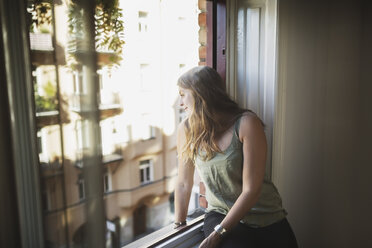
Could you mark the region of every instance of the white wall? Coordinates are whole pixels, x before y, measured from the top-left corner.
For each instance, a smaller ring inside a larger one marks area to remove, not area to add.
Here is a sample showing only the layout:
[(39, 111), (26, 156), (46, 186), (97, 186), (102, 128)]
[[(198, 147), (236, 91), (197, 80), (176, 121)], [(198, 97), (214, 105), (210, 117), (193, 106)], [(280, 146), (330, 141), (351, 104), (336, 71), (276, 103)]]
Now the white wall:
[(288, 218), (296, 234), (300, 247), (372, 247), (372, 243), (370, 223), (372, 219), (372, 196), (369, 183), (372, 172), (372, 109), (372, 27), (372, 5), (370, 1), (330, 1), (280, 0), (279, 4), (278, 75), (278, 85), (277, 106), (274, 137), (273, 179), (282, 195), (284, 205), (289, 213)]

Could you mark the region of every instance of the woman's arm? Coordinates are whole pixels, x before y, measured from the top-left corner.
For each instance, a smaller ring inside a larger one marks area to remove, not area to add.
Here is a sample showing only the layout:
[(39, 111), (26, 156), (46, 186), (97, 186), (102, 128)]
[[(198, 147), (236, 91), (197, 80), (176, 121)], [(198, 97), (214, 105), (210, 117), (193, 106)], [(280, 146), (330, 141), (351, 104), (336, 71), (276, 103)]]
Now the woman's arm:
[[(266, 139), (263, 127), (258, 117), (251, 115), (244, 115), (241, 120), (239, 132), (239, 137), (243, 144), (243, 170), (242, 175), (243, 183), (242, 192), (233, 206), (226, 216), (220, 224), (224, 228), (228, 231), (232, 229), (247, 213), (254, 205), (257, 201), (260, 193), (265, 173), (266, 153), (267, 146)], [(200, 247), (214, 247), (218, 242), (220, 235), (214, 231), (206, 240), (204, 240)]]
[(186, 141), (185, 130), (185, 123), (183, 122), (178, 126), (177, 137), (177, 142), (178, 164), (178, 175), (176, 184), (175, 189), (175, 222), (182, 222), (186, 220), (191, 192), (193, 184), (194, 170), (194, 166), (190, 160), (186, 162), (182, 155), (182, 150)]

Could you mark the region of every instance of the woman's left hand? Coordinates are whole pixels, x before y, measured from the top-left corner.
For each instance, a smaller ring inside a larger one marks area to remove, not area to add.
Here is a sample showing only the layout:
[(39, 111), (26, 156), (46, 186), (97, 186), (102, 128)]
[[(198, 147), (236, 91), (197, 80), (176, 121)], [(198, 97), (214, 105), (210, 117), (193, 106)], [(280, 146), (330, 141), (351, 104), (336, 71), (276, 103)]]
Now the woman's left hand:
[(204, 241), (200, 244), (199, 248), (213, 248), (217, 247), (219, 243), (221, 240), (221, 235), (214, 231), (207, 237), (207, 238), (203, 240)]

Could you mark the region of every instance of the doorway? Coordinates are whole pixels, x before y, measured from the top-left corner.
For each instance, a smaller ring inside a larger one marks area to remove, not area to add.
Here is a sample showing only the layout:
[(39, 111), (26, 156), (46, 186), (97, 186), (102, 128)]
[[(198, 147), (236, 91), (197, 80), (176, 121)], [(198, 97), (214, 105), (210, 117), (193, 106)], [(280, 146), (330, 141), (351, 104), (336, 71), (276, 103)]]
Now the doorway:
[(144, 204), (142, 204), (134, 210), (133, 216), (133, 220), (134, 222), (133, 227), (134, 237), (136, 237), (146, 232), (147, 230), (146, 222), (146, 218), (147, 206)]

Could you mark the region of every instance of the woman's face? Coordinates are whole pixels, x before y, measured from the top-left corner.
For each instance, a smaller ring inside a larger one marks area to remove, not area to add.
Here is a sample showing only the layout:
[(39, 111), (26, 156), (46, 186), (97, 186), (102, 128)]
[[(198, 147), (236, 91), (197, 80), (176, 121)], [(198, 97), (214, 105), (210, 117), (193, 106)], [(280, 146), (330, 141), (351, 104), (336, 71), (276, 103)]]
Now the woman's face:
[(192, 113), (194, 106), (194, 99), (191, 90), (180, 87), (179, 86), (180, 104), (180, 105), (184, 110), (187, 114), (188, 115), (190, 115)]

